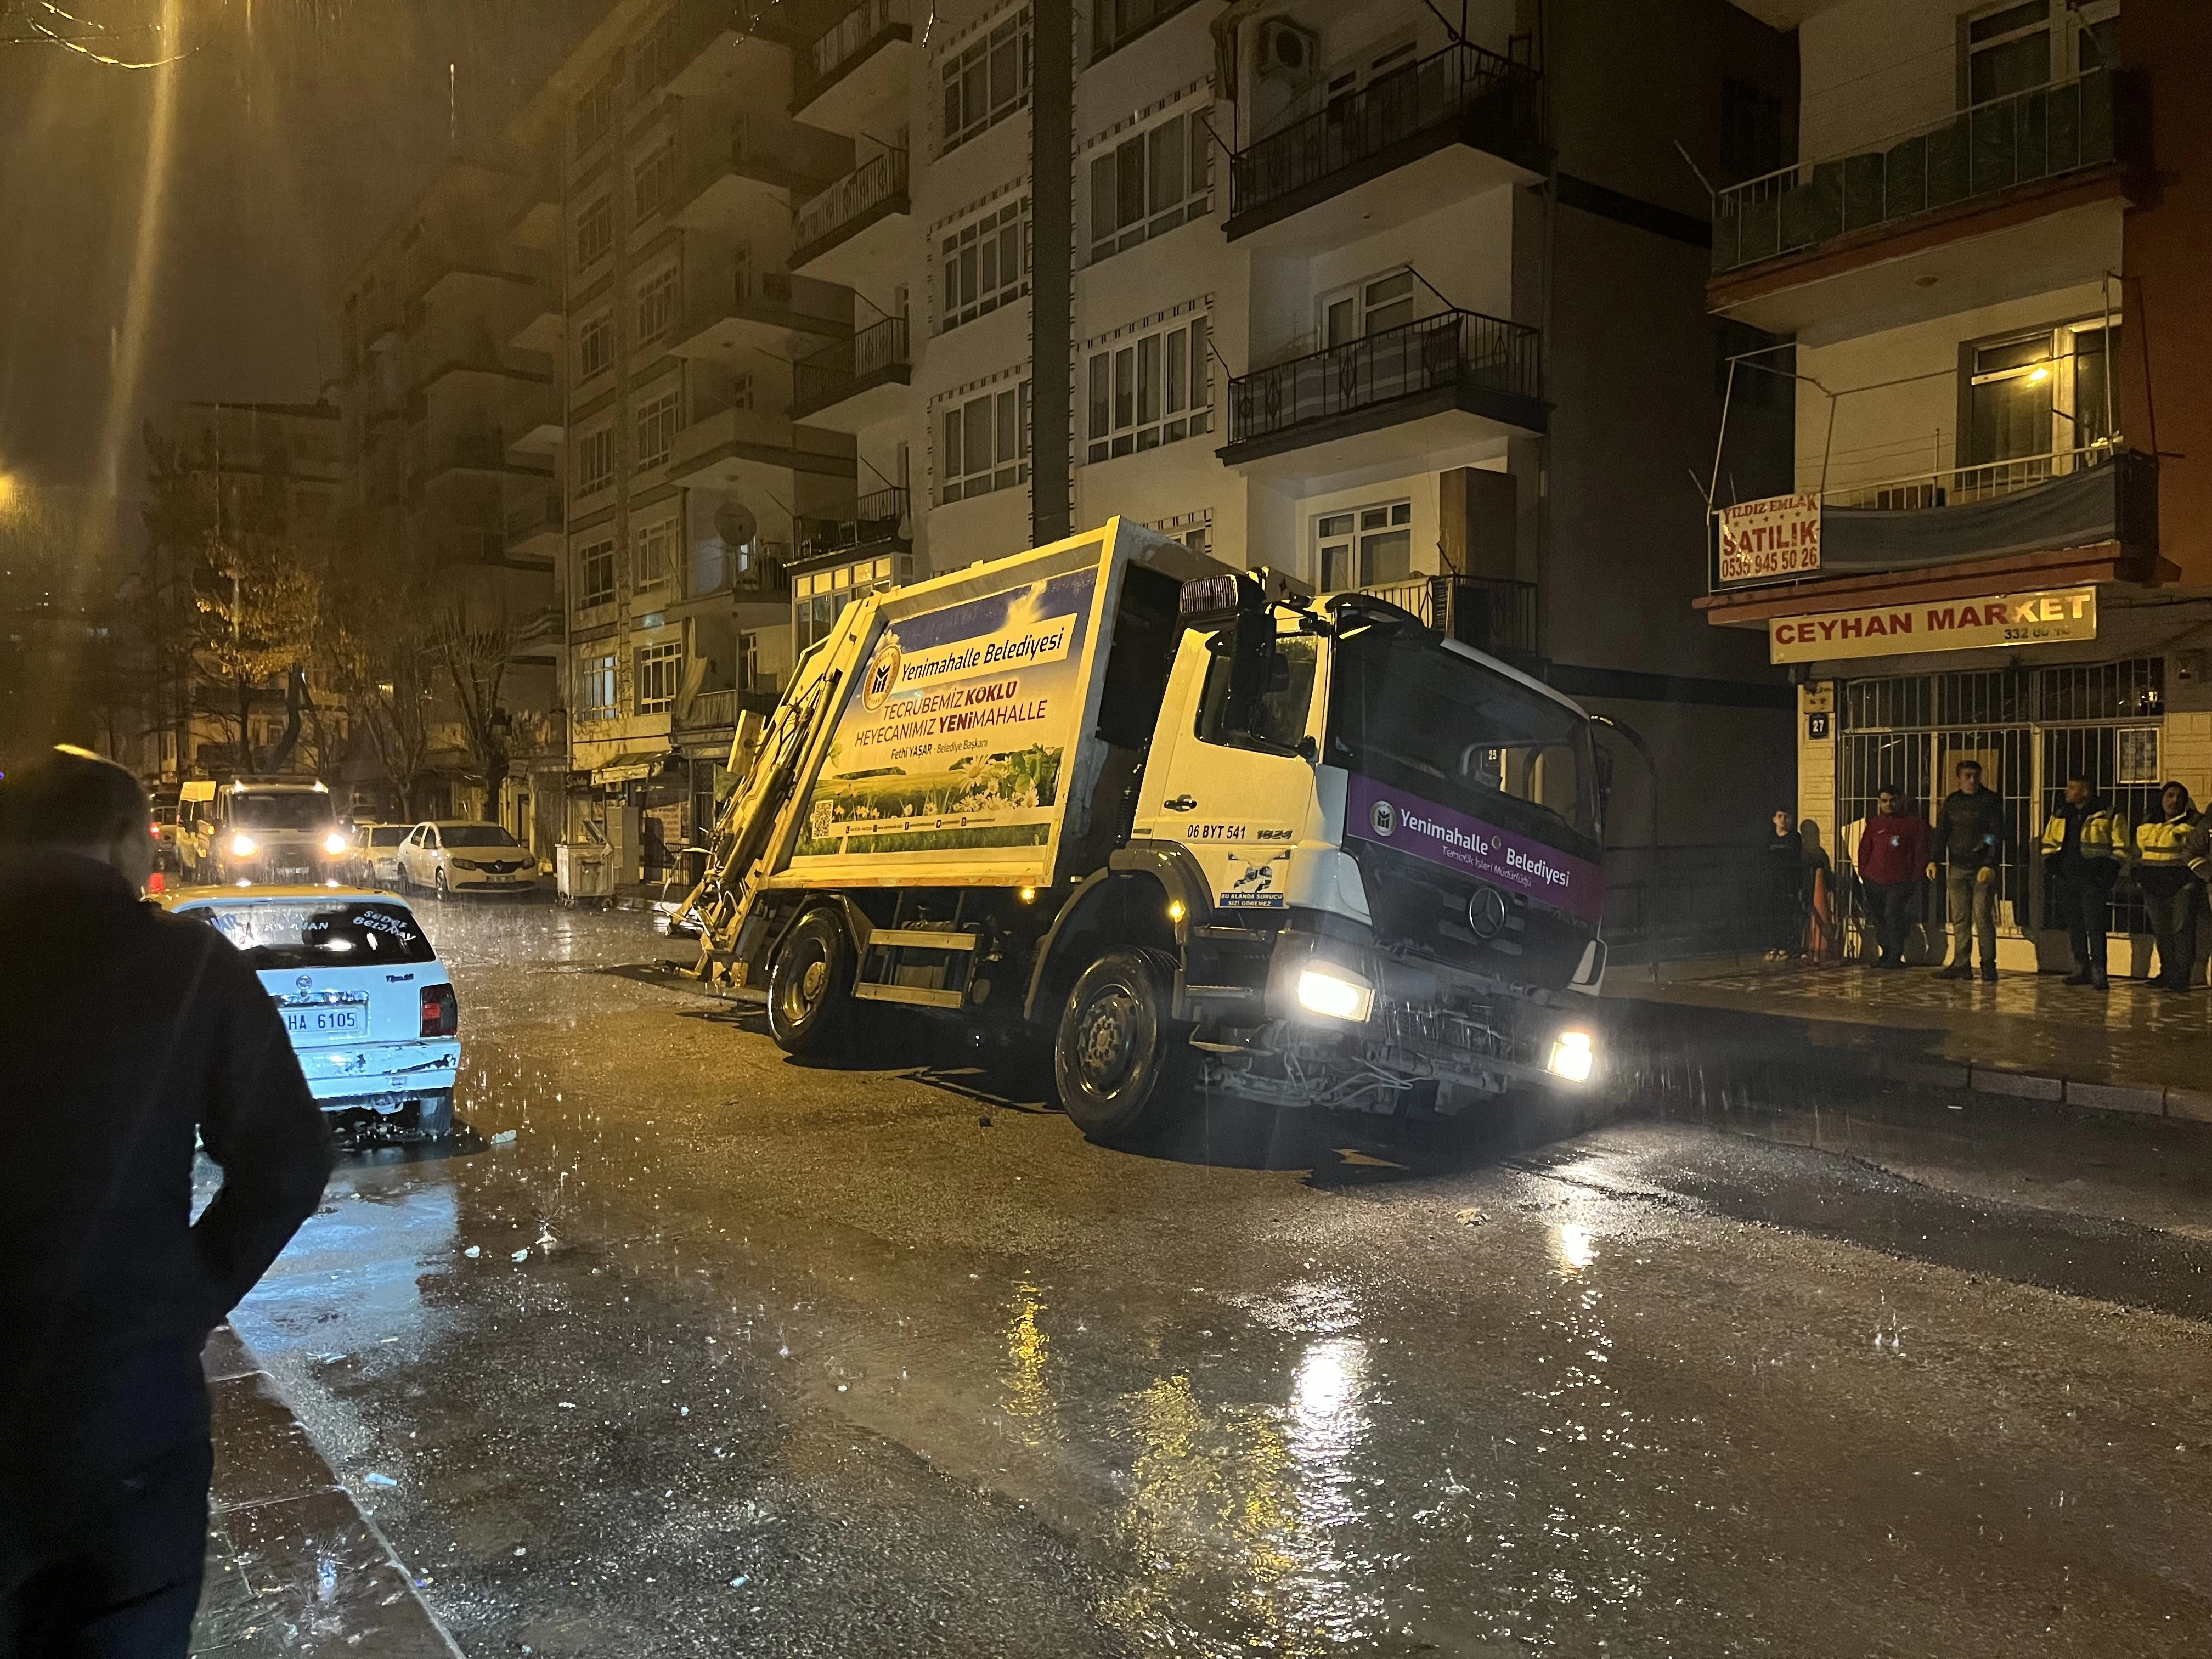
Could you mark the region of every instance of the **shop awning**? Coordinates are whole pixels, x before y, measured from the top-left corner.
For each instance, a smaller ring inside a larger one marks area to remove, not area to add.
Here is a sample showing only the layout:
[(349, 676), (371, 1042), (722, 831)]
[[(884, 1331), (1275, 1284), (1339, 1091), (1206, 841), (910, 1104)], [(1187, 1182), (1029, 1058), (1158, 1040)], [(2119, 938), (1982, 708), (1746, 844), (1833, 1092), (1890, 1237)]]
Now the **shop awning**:
[(669, 750), (629, 751), (617, 754), (604, 765), (594, 769), (591, 775), (593, 786), (615, 785), (648, 778), (657, 774), (671, 757)]

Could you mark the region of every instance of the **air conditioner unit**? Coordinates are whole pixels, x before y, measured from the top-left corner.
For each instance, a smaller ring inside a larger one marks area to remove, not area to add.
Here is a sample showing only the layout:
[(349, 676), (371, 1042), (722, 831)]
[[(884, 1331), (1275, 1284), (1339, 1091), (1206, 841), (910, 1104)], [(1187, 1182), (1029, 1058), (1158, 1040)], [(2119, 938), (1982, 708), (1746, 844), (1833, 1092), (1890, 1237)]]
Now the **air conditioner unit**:
[(1279, 79), (1300, 86), (1312, 80), (1318, 70), (1320, 44), (1317, 33), (1283, 16), (1263, 18), (1257, 27), (1257, 73), (1262, 79)]

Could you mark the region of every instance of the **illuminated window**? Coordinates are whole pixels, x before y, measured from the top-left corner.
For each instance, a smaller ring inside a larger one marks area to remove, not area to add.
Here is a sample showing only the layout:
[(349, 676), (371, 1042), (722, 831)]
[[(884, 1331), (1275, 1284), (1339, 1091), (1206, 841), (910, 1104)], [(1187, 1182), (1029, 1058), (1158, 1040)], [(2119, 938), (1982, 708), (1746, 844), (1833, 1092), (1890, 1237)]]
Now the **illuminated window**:
[(616, 659), (611, 653), (586, 656), (580, 660), (574, 702), (579, 720), (595, 721), (614, 719), (617, 710)]

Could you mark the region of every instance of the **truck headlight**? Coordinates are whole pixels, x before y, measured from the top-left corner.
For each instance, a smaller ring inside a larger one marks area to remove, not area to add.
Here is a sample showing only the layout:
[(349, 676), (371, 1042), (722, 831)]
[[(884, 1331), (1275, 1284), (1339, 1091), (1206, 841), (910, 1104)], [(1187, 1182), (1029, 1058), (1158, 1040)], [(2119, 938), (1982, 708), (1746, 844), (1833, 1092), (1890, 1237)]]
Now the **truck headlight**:
[(1571, 1082), (1580, 1083), (1589, 1081), (1595, 1069), (1595, 1042), (1591, 1034), (1577, 1029), (1559, 1032), (1554, 1039), (1547, 1062), (1547, 1069), (1554, 1075)]
[(340, 856), (350, 850), (350, 844), (344, 833), (333, 831), (325, 838), (322, 846), (325, 854), (331, 856)]
[(258, 851), (258, 843), (249, 835), (240, 833), (234, 836), (229, 843), (229, 852), (234, 857), (248, 859)]
[(1371, 1014), (1374, 995), (1372, 988), (1341, 971), (1322, 966), (1310, 966), (1301, 970), (1296, 992), (1300, 1006), (1310, 1012), (1352, 1023), (1365, 1022)]

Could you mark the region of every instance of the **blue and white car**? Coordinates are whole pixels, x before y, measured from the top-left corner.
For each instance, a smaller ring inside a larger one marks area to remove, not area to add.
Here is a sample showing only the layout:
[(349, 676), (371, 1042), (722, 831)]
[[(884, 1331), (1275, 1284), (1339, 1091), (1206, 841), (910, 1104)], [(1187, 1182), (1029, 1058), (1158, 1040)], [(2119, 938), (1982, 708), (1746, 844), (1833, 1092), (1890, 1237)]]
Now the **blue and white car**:
[(367, 1110), (430, 1138), (449, 1133), (459, 1056), (457, 1000), (447, 970), (413, 910), (400, 897), (332, 885), (179, 889), (157, 896), (170, 912), (207, 922), (245, 953), (280, 1011), (313, 1095), (325, 1111)]

